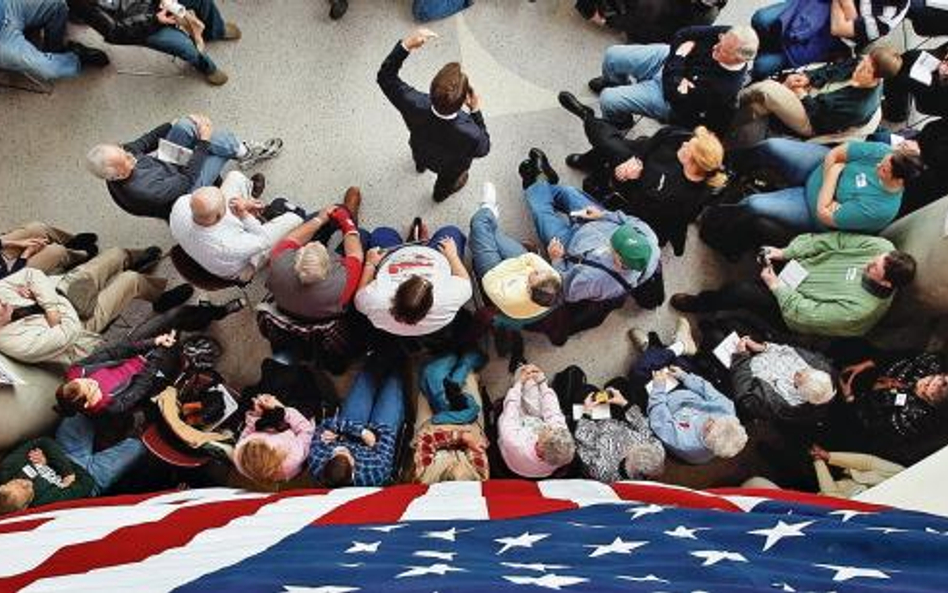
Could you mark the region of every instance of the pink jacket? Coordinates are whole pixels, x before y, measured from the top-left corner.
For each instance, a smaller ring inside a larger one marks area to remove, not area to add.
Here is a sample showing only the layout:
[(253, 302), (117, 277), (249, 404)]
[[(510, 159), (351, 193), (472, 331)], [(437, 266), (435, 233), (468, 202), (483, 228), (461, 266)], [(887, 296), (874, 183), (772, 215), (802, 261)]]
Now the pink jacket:
[[(538, 478), (550, 476), (558, 467), (548, 464), (537, 456), (536, 445), (540, 429), (544, 426), (567, 426), (555, 392), (544, 381), (538, 385), (531, 382), (525, 385), (518, 381), (510, 389), (505, 397), (503, 411), (498, 421), (499, 445), (504, 460), (509, 468), (518, 475), (530, 478)], [(538, 415), (531, 415), (526, 410), (534, 411)]]
[(252, 410), (248, 411), (245, 418), (245, 427), (239, 438), (235, 451), (235, 464), (239, 472), (245, 473), (239, 462), (240, 457), (239, 452), (244, 445), (251, 439), (264, 441), (278, 451), (285, 451), (286, 455), (281, 467), (282, 480), (289, 480), (295, 477), (302, 469), (307, 459), (315, 430), (315, 424), (293, 407), (285, 407), (285, 419), (291, 428), (280, 433), (256, 432), (255, 428), (259, 415)]

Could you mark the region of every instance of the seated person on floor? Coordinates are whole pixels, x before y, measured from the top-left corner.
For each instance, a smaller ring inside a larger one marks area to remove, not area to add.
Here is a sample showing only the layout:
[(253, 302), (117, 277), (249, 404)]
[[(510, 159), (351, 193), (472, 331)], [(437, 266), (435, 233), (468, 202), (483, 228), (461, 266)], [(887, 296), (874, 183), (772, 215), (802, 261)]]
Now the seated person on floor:
[[(317, 215), (291, 231), (274, 246), (270, 254), (270, 272), (266, 283), (278, 308), (295, 319), (306, 321), (319, 321), (339, 317), (348, 309), (358, 286), (362, 271), (364, 255), (359, 231), (356, 222), (362, 195), (357, 187), (350, 187), (344, 198), (344, 204), (327, 207)], [(342, 233), (342, 255), (328, 251), (326, 245), (336, 229)]]
[(221, 278), (239, 281), (249, 281), (257, 271), (265, 266), (272, 248), (289, 233), (303, 223), (306, 213), (297, 207), (290, 208), (264, 222), (265, 204), (259, 200), (251, 197), (252, 183), (241, 171), (230, 171), (220, 188), (212, 186), (201, 187), (192, 194), (183, 195), (174, 203), (169, 222), (171, 234), (187, 254), (208, 273)]
[(442, 227), (430, 239), (426, 227), (419, 218), (414, 220), (407, 244), (396, 231), (388, 226), (374, 229), (369, 240), (371, 248), (367, 253), (358, 290), (355, 297), (355, 306), (378, 329), (397, 336), (421, 336), (431, 334), (449, 325), (473, 293), (469, 275), (461, 258), (465, 247), (466, 239), (459, 229), (453, 226)]
[(805, 138), (841, 132), (868, 122), (881, 105), (883, 81), (892, 78), (898, 73), (901, 63), (900, 55), (889, 47), (877, 47), (864, 56), (829, 64), (804, 72), (788, 74), (782, 83), (775, 80), (764, 80), (749, 86), (740, 93), (741, 110), (754, 119), (773, 115), (795, 134)]
[[(904, 52), (902, 56), (902, 65), (897, 75), (886, 81), (882, 106), (885, 120), (891, 122), (901, 122), (908, 119), (910, 112), (910, 106), (914, 106), (915, 110), (926, 115), (948, 116), (948, 43), (944, 43), (937, 48), (930, 50), (916, 49)], [(938, 59), (938, 64), (933, 69), (923, 68), (918, 62), (924, 52)], [(921, 80), (912, 77), (913, 69)], [(920, 69), (926, 74), (918, 74)]]
[[(608, 387), (603, 391), (590, 391), (583, 400), (583, 416), (577, 420), (574, 435), (577, 453), (585, 476), (609, 484), (622, 480), (635, 480), (655, 478), (664, 471), (665, 453), (662, 443), (652, 432), (647, 419), (638, 405), (629, 402), (618, 388)], [(610, 418), (594, 419), (591, 410), (600, 405), (609, 405)], [(605, 394), (605, 402), (601, 394)]]
[(102, 414), (117, 415), (131, 412), (138, 404), (158, 394), (177, 379), (182, 369), (182, 352), (176, 340), (176, 332), (172, 331), (149, 340), (102, 345), (91, 354), (71, 366), (66, 372), (65, 381), (56, 392), (56, 411), (63, 416), (83, 415), (96, 416)]
[(583, 119), (586, 135), (593, 148), (585, 153), (568, 155), (566, 165), (589, 173), (583, 183), (584, 190), (599, 198), (618, 191), (608, 205), (641, 218), (653, 228), (661, 246), (671, 240), (676, 255), (683, 254), (688, 225), (695, 220), (702, 209), (710, 200), (712, 191), (723, 187), (728, 181), (723, 168), (724, 148), (716, 135), (703, 126), (690, 130), (669, 126), (663, 127), (654, 136), (627, 140), (623, 131), (608, 122), (594, 117), (592, 109), (582, 104), (571, 93), (561, 92), (559, 98), (563, 107)]
[(770, 342), (757, 342), (749, 336), (742, 336), (732, 357), (731, 374), (732, 398), (741, 417), (780, 421), (797, 425), (813, 426), (826, 418), (829, 406), (835, 394), (832, 364), (821, 354), (804, 348)]
[[(87, 153), (87, 168), (97, 177), (106, 181), (107, 189), (117, 205), (130, 214), (155, 218), (167, 221), (176, 200), (183, 195), (205, 186), (214, 185), (228, 161), (234, 159), (243, 168), (251, 167), (261, 161), (277, 156), (283, 147), (282, 139), (274, 138), (262, 143), (240, 140), (230, 131), (215, 131), (208, 116), (193, 114), (159, 126), (135, 140), (124, 144), (98, 144)], [(193, 151), (182, 165), (161, 160), (156, 152), (161, 139)]]
[(125, 474), (147, 455), (146, 448), (137, 437), (128, 437), (106, 449), (94, 451), (95, 429), (91, 420), (82, 416), (64, 418), (58, 428), (55, 440), (46, 437), (30, 440), (6, 455), (0, 465), (0, 514), (53, 503), (95, 496), (105, 493)]
[[(850, 452), (828, 452), (818, 445), (813, 445), (810, 451), (821, 495), (845, 498), (852, 498), (872, 487), (879, 484), (904, 470), (902, 466), (869, 454)], [(832, 476), (831, 467), (840, 468), (844, 477), (837, 479)]]
[(528, 207), (531, 212), (538, 236), (546, 247), (552, 265), (562, 276), (563, 296), (566, 302), (623, 300), (630, 294), (642, 308), (656, 308), (664, 301), (664, 288), (660, 266), (660, 251), (656, 235), (645, 222), (624, 213), (603, 210), (589, 195), (578, 189), (557, 184), (559, 178), (541, 150), (532, 148), (528, 160), (521, 162), (520, 171)]
[(556, 471), (572, 462), (575, 454), (575, 445), (556, 394), (548, 385), (543, 371), (534, 365), (527, 364), (520, 366), (513, 384), (504, 398), (503, 410), (498, 420), (498, 444), (504, 461), (510, 470), (520, 476), (528, 478), (544, 478), (553, 475)]
[(97, 235), (90, 233), (80, 233), (75, 235), (40, 222), (31, 222), (0, 235), (0, 279), (27, 267), (40, 270), (48, 275), (58, 275), (98, 254)]
[(206, 77), (207, 82), (213, 85), (222, 85), (228, 81), (227, 74), (217, 67), (205, 50), (205, 41), (232, 40), (240, 39), (242, 31), (233, 23), (224, 21), (213, 0), (128, 0), (121, 2), (111, 2), (107, 0), (68, 0), (71, 11), (99, 33), (109, 44), (145, 46), (186, 61)]
[(325, 420), (316, 427), (309, 458), (309, 472), (320, 483), (331, 488), (347, 486), (383, 486), (392, 479), (395, 470), (396, 442), (405, 419), (404, 386), (397, 364), (390, 360), (385, 363), (389, 368), (381, 369), (375, 356), (366, 361), (366, 368), (358, 374), (337, 416)]
[(418, 483), (431, 484), (443, 481), (483, 481), (489, 478), (489, 465), (486, 450), (489, 443), (483, 429), (482, 407), (475, 396), (467, 392), (466, 388), (477, 389), (476, 381), (472, 381), (471, 372), (487, 363), (484, 355), (477, 352), (468, 352), (460, 356), (452, 354), (432, 360), (421, 371), (419, 387), (428, 405), (422, 408), (416, 421), (416, 430), (411, 444), (413, 456), (411, 481)]
[(473, 268), (488, 300), (504, 315), (511, 319), (527, 321), (541, 317), (557, 304), (561, 297), (562, 285), (560, 274), (538, 254), (530, 252), (520, 243), (504, 233), (498, 226), (499, 211), (494, 184), (487, 182), (484, 186), (484, 196), (479, 208), (471, 218), (469, 239)]
[(937, 354), (923, 352), (912, 355), (904, 355), (892, 360), (886, 360), (886, 356), (876, 356), (847, 367), (840, 373), (841, 393), (845, 401), (850, 404), (849, 413), (854, 417), (856, 429), (871, 450), (888, 458), (914, 460), (910, 448), (922, 440), (944, 431), (945, 413), (948, 409), (948, 369)]
[(938, 200), (948, 194), (948, 175), (943, 174), (948, 168), (948, 118), (939, 118), (919, 128), (910, 128), (901, 130), (896, 134), (904, 139), (900, 141), (892, 132), (882, 129), (872, 136), (871, 140), (893, 144), (895, 151), (919, 155), (923, 166), (919, 175), (906, 181), (898, 217), (902, 217)]
[(713, 23), (719, 12), (726, 4), (728, 0), (576, 0), (575, 7), (582, 17), (599, 26), (606, 26), (625, 34), (629, 44), (662, 43), (669, 39), (681, 28), (697, 25), (709, 25)]
[(642, 115), (663, 122), (691, 128), (702, 124), (719, 133), (726, 131), (735, 112), (738, 94), (743, 86), (749, 65), (756, 53), (758, 42), (756, 33), (748, 26), (696, 26), (679, 30), (672, 39), (671, 44), (619, 45), (608, 48), (603, 59), (602, 76), (590, 80), (589, 87), (600, 95), (600, 106), (603, 118), (621, 127), (631, 127), (635, 115)]
[(246, 413), (244, 426), (234, 450), (234, 464), (238, 471), (258, 484), (265, 485), (292, 480), (301, 472), (306, 463), (315, 431), (314, 421), (304, 417), (296, 408), (284, 406), (274, 395), (262, 394), (253, 398), (253, 408)]
[(887, 144), (876, 142), (848, 142), (831, 149), (815, 144), (774, 137), (750, 150), (758, 154), (753, 160), (777, 170), (791, 186), (781, 190), (750, 195), (740, 203), (753, 214), (766, 217), (784, 226), (791, 233), (826, 231), (834, 229), (872, 234), (879, 233), (897, 217), (906, 184), (918, 177), (925, 167), (916, 147), (905, 144), (894, 150)]
[[(869, 332), (888, 311), (896, 291), (910, 284), (915, 276), (916, 262), (909, 254), (899, 251), (886, 239), (846, 233), (801, 234), (783, 249), (764, 247), (760, 281), (742, 281), (729, 283), (716, 290), (703, 291), (697, 295), (678, 293), (669, 301), (676, 310), (692, 313), (742, 309), (761, 315), (769, 323), (801, 334), (829, 336), (861, 336)], [(795, 260), (807, 274), (794, 289), (779, 279), (773, 264)]]
[[(674, 343), (666, 348), (654, 335), (650, 337), (636, 327), (629, 331), (630, 337), (641, 353), (630, 371), (630, 380), (639, 384), (649, 392), (647, 413), (649, 426), (654, 433), (675, 456), (690, 464), (703, 464), (718, 458), (732, 458), (743, 450), (748, 438), (746, 431), (737, 417), (733, 402), (703, 378), (676, 365), (690, 365), (684, 355), (694, 355), (696, 350), (688, 322), (680, 317)], [(651, 386), (645, 385), (651, 375)]]
[(858, 47), (864, 47), (884, 37), (901, 23), (908, 12), (911, 0), (875, 0), (867, 2), (852, 0), (832, 0), (830, 15), (831, 32), (836, 37), (847, 40), (848, 44)]
[[(0, 70), (18, 72), (47, 81), (78, 76), (81, 70), (88, 66), (103, 67), (109, 63), (108, 57), (100, 50), (87, 47), (75, 41), (66, 41), (68, 9), (66, 0), (23, 0), (16, 2), (0, 0), (0, 21), (3, 25), (3, 35), (0, 39)], [(43, 39), (39, 47), (33, 43), (36, 38)]]
[(72, 270), (56, 283), (41, 271), (28, 268), (0, 280), (0, 352), (20, 361), (30, 363), (49, 362), (63, 364), (71, 364), (88, 355), (102, 342), (101, 332), (136, 298), (152, 302), (157, 311), (167, 310), (186, 301), (193, 293), (193, 288), (183, 284), (164, 293), (167, 280), (139, 272), (155, 265), (162, 254), (159, 248), (152, 247), (145, 250), (128, 250), (112, 248)]

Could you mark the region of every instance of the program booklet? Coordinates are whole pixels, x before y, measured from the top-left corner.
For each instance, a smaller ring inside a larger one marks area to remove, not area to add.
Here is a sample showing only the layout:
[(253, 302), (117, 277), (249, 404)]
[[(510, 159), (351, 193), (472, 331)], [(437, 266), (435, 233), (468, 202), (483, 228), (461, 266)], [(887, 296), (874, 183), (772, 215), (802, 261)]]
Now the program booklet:
[(808, 275), (808, 271), (795, 259), (792, 259), (784, 266), (777, 278), (786, 286), (794, 291), (805, 279)]
[(163, 139), (159, 139), (157, 154), (157, 158), (162, 161), (180, 166), (185, 166), (191, 159), (193, 151), (162, 138)]
[(740, 339), (737, 332), (732, 332), (727, 336), (714, 348), (713, 353), (715, 356), (726, 368), (730, 369), (732, 364), (732, 357), (736, 350)]

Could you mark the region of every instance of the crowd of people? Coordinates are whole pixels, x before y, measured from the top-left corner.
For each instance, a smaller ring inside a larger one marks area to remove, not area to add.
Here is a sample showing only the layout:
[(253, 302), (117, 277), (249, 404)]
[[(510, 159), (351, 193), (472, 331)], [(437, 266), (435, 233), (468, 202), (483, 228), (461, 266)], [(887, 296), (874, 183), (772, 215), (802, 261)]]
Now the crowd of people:
[[(915, 259), (878, 234), (894, 220), (948, 193), (948, 181), (937, 172), (948, 142), (941, 119), (918, 130), (872, 126), (882, 111), (904, 115), (910, 97), (918, 110), (945, 110), (948, 61), (937, 62), (924, 85), (905, 71), (920, 56), (873, 43), (913, 14), (907, 0), (788, 2), (760, 8), (748, 25), (714, 26), (707, 15), (722, 4), (685, 0), (665, 43), (639, 43), (625, 2), (577, 2), (584, 18), (627, 31), (631, 43), (606, 48), (600, 73), (587, 84), (599, 97), (599, 114), (567, 90), (558, 95), (564, 109), (581, 119), (591, 148), (568, 156), (565, 165), (587, 174), (581, 188), (564, 185), (542, 148), (531, 148), (519, 166), (524, 201), (538, 240), (506, 234), (494, 184), (484, 183), (480, 205), (464, 229), (451, 224), (432, 231), (420, 217), (403, 234), (394, 227), (361, 225), (362, 192), (351, 186), (338, 203), (311, 206), (281, 198), (266, 202), (266, 176), (248, 171), (281, 153), (282, 139), (255, 141), (218, 129), (205, 114), (182, 115), (123, 145), (104, 141), (88, 150), (86, 166), (125, 213), (165, 221), (183, 259), (226, 286), (265, 280), (268, 294), (255, 313), (273, 352), (258, 383), (236, 396), (238, 413), (225, 412), (226, 380), (212, 369), (223, 345), (200, 332), (246, 305), (245, 301), (189, 304), (196, 289), (188, 282), (172, 288), (152, 273), (163, 254), (159, 247), (98, 249), (98, 236), (31, 222), (0, 236), (0, 354), (27, 364), (58, 364), (64, 371), (55, 409), (63, 418), (54, 436), (30, 440), (7, 454), (0, 465), (0, 512), (121, 490), (149, 456), (142, 435), (161, 425), (181, 447), (212, 455), (211, 465), (231, 466), (254, 487), (268, 489), (300, 480), (332, 487), (504, 477), (587, 477), (599, 480), (661, 479), (670, 463), (702, 466), (750, 453), (763, 429), (782, 435), (785, 455), (801, 453), (813, 462), (812, 484), (829, 495), (852, 496), (947, 443), (948, 373), (942, 352), (881, 351), (866, 339), (918, 272)], [(400, 77), (402, 63), (438, 35), (421, 28), (397, 42), (376, 72), (379, 89), (406, 122), (415, 169), (437, 174), (431, 197), (440, 204), (464, 188), (476, 159), (489, 158), (492, 144), (480, 98), (459, 62), (444, 65), (424, 93)], [(655, 309), (667, 301), (660, 252), (669, 241), (676, 256), (685, 252), (688, 226), (698, 220), (704, 242), (731, 258), (756, 253), (760, 274), (694, 294), (674, 294), (668, 303), (682, 315), (668, 343), (648, 328), (634, 327), (606, 347), (628, 342), (634, 360), (627, 373), (597, 388), (576, 365), (552, 374), (531, 362), (521, 333), (540, 332), (555, 346), (596, 325), (631, 298), (640, 309)], [(141, 44), (182, 56), (217, 85), (227, 78), (201, 50), (205, 39), (239, 39), (240, 29), (223, 21), (211, 0), (182, 0), (183, 11), (150, 1), (114, 3), (76, 0), (68, 6), (112, 43)], [(48, 52), (35, 54), (54, 77), (102, 59), (83, 46), (63, 44), (66, 10), (39, 9), (55, 0), (1, 0), (0, 68), (10, 67), (8, 25), (18, 11), (56, 15), (43, 25)], [(477, 373), (488, 361), (489, 344), (510, 361), (510, 390), (495, 402), (478, 386)], [(155, 315), (117, 343), (102, 335), (133, 298), (152, 302)], [(355, 372), (348, 394), (339, 398), (324, 373)], [(629, 136), (643, 116), (663, 126), (650, 137)], [(752, 126), (765, 130), (753, 142), (735, 131)], [(670, 27), (667, 14), (641, 34)], [(332, 1), (334, 19), (348, 4)]]

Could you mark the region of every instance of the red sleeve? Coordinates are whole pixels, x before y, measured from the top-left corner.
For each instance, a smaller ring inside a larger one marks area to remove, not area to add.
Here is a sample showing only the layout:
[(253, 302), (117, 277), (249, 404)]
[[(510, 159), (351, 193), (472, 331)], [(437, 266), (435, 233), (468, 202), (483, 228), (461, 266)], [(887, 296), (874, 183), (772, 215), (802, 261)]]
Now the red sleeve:
[(351, 301), (357, 288), (361, 278), (362, 268), (362, 262), (354, 256), (348, 256), (343, 259), (342, 263), (347, 271), (347, 279), (346, 284), (340, 298), (340, 303), (345, 304)]
[(302, 247), (298, 242), (292, 239), (281, 239), (272, 249), (270, 255), (271, 260), (275, 259), (285, 251), (299, 249)]

